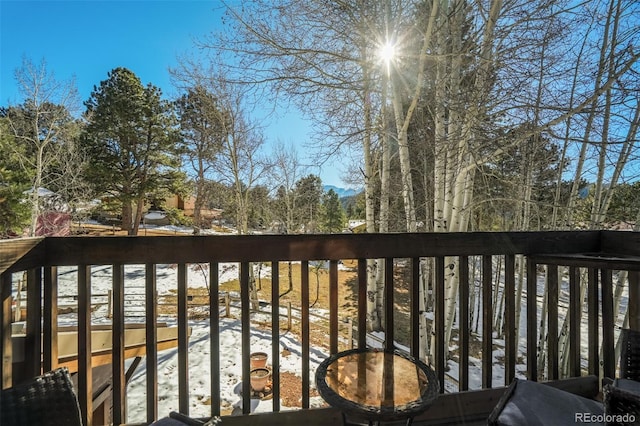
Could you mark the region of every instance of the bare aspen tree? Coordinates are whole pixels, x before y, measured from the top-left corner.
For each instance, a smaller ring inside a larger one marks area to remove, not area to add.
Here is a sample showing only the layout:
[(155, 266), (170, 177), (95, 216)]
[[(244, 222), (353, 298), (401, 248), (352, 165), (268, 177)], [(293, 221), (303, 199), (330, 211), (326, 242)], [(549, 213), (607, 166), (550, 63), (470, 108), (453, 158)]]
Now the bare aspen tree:
[(205, 224), (202, 211), (208, 203), (210, 197), (211, 188), (208, 182), (218, 154), (227, 135), (224, 133), (226, 129), (225, 122), (226, 116), (219, 106), (216, 98), (202, 82), (193, 82), (192, 86), (186, 88), (186, 92), (175, 101), (182, 137), (180, 144), (185, 157), (191, 166), (191, 179), (193, 183), (195, 196), (193, 217), (194, 227), (194, 234), (199, 234), (201, 229)]
[(278, 203), (276, 210), (276, 216), (280, 222), (284, 225), (281, 231), (286, 234), (295, 233), (299, 223), (295, 217), (297, 200), (296, 198), (297, 194), (295, 190), (296, 184), (302, 176), (302, 166), (297, 151), (294, 146), (288, 146), (280, 143), (275, 146), (272, 156), (273, 164), (269, 172), (269, 175), (274, 183), (275, 198)]
[[(591, 102), (590, 109), (584, 128), (584, 132), (574, 176), (573, 182), (566, 210), (566, 223), (572, 224), (573, 207), (577, 198), (584, 165), (587, 158), (589, 143), (597, 115), (598, 97), (593, 97)], [(610, 48), (609, 42), (610, 38), (610, 29), (613, 17), (612, 13), (615, 8), (615, 0), (610, 0), (608, 13), (606, 15), (605, 25), (600, 50), (598, 64), (594, 81), (594, 87), (597, 88), (602, 85), (606, 71), (607, 53)]]
[[(463, 54), (461, 43), (445, 44), (446, 37), (440, 37), (436, 42), (436, 54), (438, 58), (436, 81), (435, 143), (434, 192), (434, 229), (447, 232), (466, 231), (469, 219), (468, 206), (472, 199), (473, 182), (475, 171), (474, 159), (470, 151), (478, 121), (486, 106), (489, 71), (492, 65), (494, 33), (501, 10), (502, 1), (496, 0), (491, 2), (486, 21), (483, 25), (482, 38), (480, 42), (479, 60), (477, 74), (470, 92), (472, 99), (464, 115), (459, 109), (455, 119), (447, 121), (448, 112), (445, 106), (449, 95), (444, 90), (445, 86), (454, 97), (461, 93), (461, 82), (458, 74), (449, 72), (450, 67), (458, 67), (457, 63), (447, 64), (445, 60), (454, 56)], [(455, 316), (458, 290), (457, 274), (450, 274), (446, 282), (445, 313), (445, 341), (449, 341)], [(440, 26), (447, 25), (453, 33), (452, 39), (460, 36), (460, 26), (467, 12), (462, 3), (453, 1), (449, 4), (450, 10), (442, 10), (441, 15)], [(448, 258), (447, 263), (456, 262)], [(453, 97), (452, 102), (460, 101)]]
[[(73, 138), (74, 132), (71, 114), (77, 111), (79, 102), (74, 80), (66, 82), (58, 81), (48, 69), (44, 60), (37, 64), (25, 57), (20, 68), (16, 70), (15, 76), (19, 90), (24, 102), (21, 106), (9, 107), (5, 112), (10, 129), (19, 145), (25, 146), (27, 150), (14, 149), (14, 154), (19, 157), (22, 168), (32, 175), (32, 186), (28, 196), (31, 212), (30, 236), (35, 235), (40, 209), (39, 190), (45, 183), (49, 183), (53, 166), (64, 149), (66, 142)], [(9, 149), (17, 148), (9, 145)]]
[[(275, 193), (276, 206), (275, 208), (276, 216), (281, 223), (279, 227), (281, 232), (285, 234), (295, 233), (300, 224), (295, 215), (297, 208), (297, 197), (296, 184), (301, 177), (302, 167), (296, 149), (292, 146), (287, 147), (281, 143), (276, 146), (273, 156), (273, 165), (269, 173), (275, 185), (274, 189)], [(292, 261), (288, 261), (288, 291), (293, 291)]]
[[(207, 96), (215, 100), (215, 111), (211, 111), (215, 120), (215, 152), (207, 157), (210, 177), (231, 188), (234, 199), (236, 228), (239, 234), (247, 234), (249, 230), (249, 214), (251, 199), (251, 191), (269, 171), (272, 166), (271, 161), (267, 159), (262, 151), (264, 139), (260, 126), (250, 120), (246, 110), (247, 94), (240, 85), (236, 84), (220, 71), (220, 67), (208, 66), (184, 57), (179, 68), (172, 70), (173, 77), (182, 82), (192, 82), (191, 87), (206, 87)], [(250, 296), (254, 309), (258, 308), (257, 291), (253, 268), (250, 268)]]
[[(325, 154), (339, 152), (341, 146), (360, 144), (364, 160), (362, 175), (365, 188), (366, 224), (368, 232), (376, 232), (374, 197), (377, 171), (374, 166), (376, 156), (372, 142), (373, 117), (379, 106), (379, 87), (375, 80), (380, 78), (375, 68), (376, 42), (380, 37), (379, 15), (375, 12), (380, 9), (377, 4), (363, 1), (303, 2), (284, 0), (275, 4), (271, 1), (248, 2), (228, 7), (229, 33), (215, 34), (200, 43), (203, 47), (227, 52), (237, 58), (228, 64), (229, 74), (239, 82), (263, 89), (268, 88), (276, 103), (284, 95), (317, 124), (318, 136), (324, 143), (318, 145)], [(367, 307), (370, 326), (376, 323), (376, 294), (375, 281), (369, 280)], [(375, 268), (369, 263), (370, 274), (375, 274)]]
[[(551, 229), (557, 229), (561, 214), (560, 210), (561, 202), (561, 190), (562, 186), (565, 160), (569, 155), (569, 149), (571, 145), (570, 138), (574, 116), (568, 116), (565, 123), (563, 136), (561, 142), (562, 148), (561, 152), (560, 165), (558, 169), (556, 181), (556, 188), (554, 196), (551, 224)], [(575, 58), (575, 64), (572, 71), (572, 76), (569, 95), (567, 101), (567, 106), (573, 109), (578, 93), (578, 82), (588, 39), (587, 37), (584, 37)], [(592, 28), (596, 17), (592, 15), (588, 28)], [(574, 180), (574, 187), (577, 194), (578, 184)], [(563, 228), (568, 224), (565, 222), (560, 224)], [(564, 220), (567, 221), (567, 216), (564, 216)], [(568, 211), (571, 206), (567, 206)]]
[[(476, 201), (477, 177), (486, 165), (516, 149), (525, 164), (518, 171), (525, 179), (514, 202), (520, 206), (510, 225), (524, 230), (542, 226), (542, 210), (536, 199), (537, 161), (557, 161), (555, 150), (545, 157), (548, 142), (555, 143), (568, 125), (559, 166), (560, 170), (572, 153), (576, 130), (588, 128), (588, 115), (597, 113), (600, 99), (621, 77), (629, 75), (639, 57), (632, 44), (624, 55), (618, 47), (614, 70), (594, 74), (592, 51), (584, 40), (596, 40), (588, 21), (576, 19), (577, 12), (590, 7), (587, 3), (575, 5), (563, 0), (548, 0), (534, 4), (517, 0), (496, 0), (472, 3), (455, 0), (435, 2), (405, 0), (304, 2), (280, 1), (276, 3), (259, 1), (230, 6), (228, 16), (231, 33), (217, 42), (215, 37), (200, 45), (235, 55), (230, 67), (239, 81), (267, 90), (276, 99), (283, 94), (318, 124), (326, 152), (337, 152), (341, 146), (360, 146), (368, 232), (401, 229), (394, 220), (402, 205), (404, 230), (415, 233), (420, 222), (428, 221), (423, 228), (440, 232), (464, 232), (469, 229)], [(456, 319), (458, 293), (457, 258), (446, 260), (446, 265), (454, 265), (446, 279), (445, 338), (448, 342)], [(367, 297), (367, 317), (372, 325), (382, 304), (379, 279), (384, 271), (370, 262)], [(378, 54), (379, 47), (396, 48), (386, 69)], [(424, 293), (431, 277), (424, 272), (421, 276)], [(554, 205), (556, 219), (560, 215), (559, 192)], [(397, 194), (387, 185), (396, 183), (391, 176), (398, 176)], [(518, 294), (522, 293), (523, 280), (518, 281)], [(422, 304), (427, 300), (426, 292), (419, 296)], [(597, 75), (585, 85), (586, 75)], [(581, 59), (561, 61), (562, 56)], [(560, 187), (562, 170), (556, 175)], [(571, 167), (582, 168), (578, 161)]]

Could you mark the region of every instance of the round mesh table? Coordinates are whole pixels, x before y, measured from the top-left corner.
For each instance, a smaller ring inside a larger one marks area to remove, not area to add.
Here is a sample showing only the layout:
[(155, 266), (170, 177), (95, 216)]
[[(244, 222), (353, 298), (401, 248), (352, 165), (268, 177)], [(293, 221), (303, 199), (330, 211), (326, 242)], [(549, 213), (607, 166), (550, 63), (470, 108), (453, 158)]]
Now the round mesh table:
[(342, 411), (344, 421), (347, 423), (347, 415), (367, 420), (371, 424), (375, 422), (399, 420), (407, 420), (407, 425), (412, 425), (413, 417), (427, 409), (438, 396), (439, 386), (434, 371), (424, 363), (399, 351), (389, 352), (371, 349), (354, 349), (338, 353), (323, 361), (316, 371), (316, 382), (319, 393), (328, 404)]

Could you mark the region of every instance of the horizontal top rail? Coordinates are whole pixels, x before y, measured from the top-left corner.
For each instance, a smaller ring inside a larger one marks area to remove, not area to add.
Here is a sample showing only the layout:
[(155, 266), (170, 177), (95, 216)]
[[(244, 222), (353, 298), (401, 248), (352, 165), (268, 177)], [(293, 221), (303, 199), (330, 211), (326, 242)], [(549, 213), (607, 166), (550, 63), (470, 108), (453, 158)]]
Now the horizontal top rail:
[(640, 256), (640, 232), (620, 231), (602, 231), (600, 238), (601, 252), (610, 253), (626, 254), (627, 255)]
[[(445, 233), (367, 234), (292, 235), (193, 236), (149, 237), (47, 237), (44, 242), (47, 248), (43, 252), (43, 265), (109, 264), (116, 262), (129, 264), (158, 263), (196, 263), (214, 260), (224, 262), (297, 260), (331, 260), (369, 258), (403, 258), (458, 255), (470, 255), (595, 252), (600, 250), (600, 231), (559, 232), (501, 232)], [(0, 253), (3, 246), (0, 242)]]
[(0, 240), (0, 274), (8, 270), (17, 271), (27, 269), (33, 266), (39, 266), (45, 256), (43, 241), (44, 237), (26, 238), (4, 240)]
[(530, 260), (536, 263), (584, 267), (590, 267), (604, 269), (608, 269), (631, 270), (640, 271), (640, 256), (619, 255), (607, 253), (581, 253), (577, 254), (542, 254), (529, 256)]

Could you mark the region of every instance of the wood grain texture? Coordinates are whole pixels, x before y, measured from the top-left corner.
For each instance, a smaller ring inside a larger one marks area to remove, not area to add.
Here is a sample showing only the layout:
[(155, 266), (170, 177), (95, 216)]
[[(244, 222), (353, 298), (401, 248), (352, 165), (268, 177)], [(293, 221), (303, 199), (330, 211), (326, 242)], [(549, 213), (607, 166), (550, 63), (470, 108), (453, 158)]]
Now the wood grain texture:
[(291, 235), (192, 236), (158, 237), (47, 237), (46, 242), (46, 263), (51, 265), (104, 264), (120, 263), (131, 264), (156, 263), (205, 263), (214, 259), (219, 262), (265, 261), (288, 260), (296, 261), (309, 260), (324, 260), (427, 257), (431, 256), (553, 253), (577, 253), (599, 251), (599, 231), (577, 232), (537, 232), (439, 233), (373, 234)]
[(41, 266), (45, 257), (44, 238), (40, 237), (36, 238), (28, 238), (4, 240), (0, 240), (0, 274), (6, 271), (11, 272), (25, 270), (37, 266)]

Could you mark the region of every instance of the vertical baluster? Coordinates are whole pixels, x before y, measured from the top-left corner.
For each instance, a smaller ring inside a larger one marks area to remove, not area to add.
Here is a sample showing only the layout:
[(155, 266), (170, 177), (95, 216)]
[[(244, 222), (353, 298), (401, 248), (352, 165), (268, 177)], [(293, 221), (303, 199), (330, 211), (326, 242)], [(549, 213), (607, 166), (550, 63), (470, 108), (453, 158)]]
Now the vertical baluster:
[(179, 390), (179, 411), (185, 415), (189, 415), (188, 357), (188, 308), (187, 285), (187, 265), (181, 262), (178, 266), (178, 360)]
[(11, 314), (12, 284), (12, 274), (8, 272), (4, 272), (0, 274), (0, 328), (2, 332), (0, 336), (0, 389), (5, 389), (12, 386), (12, 333), (11, 325), (12, 321)]
[(548, 318), (547, 347), (547, 375), (549, 380), (557, 380), (559, 376), (558, 353), (559, 355), (558, 344), (558, 299), (559, 295), (558, 274), (558, 265), (547, 265), (547, 277), (548, 295), (547, 308)]
[(358, 327), (357, 325), (358, 333), (358, 348), (366, 348), (367, 346), (366, 338), (367, 322), (367, 263), (366, 259), (358, 259)]
[(211, 416), (220, 416), (220, 411), (220, 335), (219, 337), (220, 329), (219, 324), (220, 318), (219, 295), (219, 266), (218, 262), (211, 262), (209, 265), (209, 287), (210, 291), (209, 298), (210, 326), (210, 368)]
[(412, 267), (411, 268), (412, 275), (411, 276), (410, 295), (411, 311), (410, 315), (411, 345), (411, 355), (418, 360), (420, 357), (420, 325), (424, 320), (420, 312), (420, 298), (422, 294), (420, 287), (420, 258), (412, 258), (411, 263)]
[(158, 408), (157, 404), (158, 398), (158, 377), (157, 354), (157, 297), (156, 264), (145, 264), (145, 318), (146, 324), (145, 328), (147, 369), (146, 367), (146, 386), (147, 392), (146, 396), (147, 422), (151, 423), (158, 419)]
[(537, 298), (537, 264), (530, 259), (527, 259), (527, 304), (526, 308), (527, 322), (527, 376), (529, 380), (537, 381)]
[(460, 352), (459, 375), (459, 390), (462, 391), (468, 390), (469, 386), (469, 338), (470, 334), (469, 319), (469, 295), (470, 291), (469, 280), (469, 261), (468, 256), (459, 256), (459, 315), (460, 329), (459, 338)]
[(519, 321), (515, 316), (515, 255), (506, 255), (505, 258), (505, 317), (504, 321), (505, 347), (505, 385), (509, 385), (515, 377), (515, 371), (517, 347), (516, 336), (516, 330), (519, 325)]
[(578, 267), (572, 266), (569, 269), (569, 286), (570, 292), (569, 315), (569, 372), (570, 376), (578, 377), (581, 375), (580, 356), (580, 317), (582, 306), (582, 301), (580, 298), (580, 273)]
[(597, 270), (593, 268), (588, 268), (588, 298), (587, 302), (588, 308), (588, 340), (589, 374), (599, 376), (599, 308), (598, 285)]
[(492, 281), (492, 255), (482, 255), (482, 304), (483, 312), (482, 319), (483, 323), (482, 327), (483, 331), (482, 342), (482, 388), (492, 388), (492, 366), (493, 362), (492, 355), (493, 350), (492, 345), (493, 318)]
[(124, 266), (118, 263), (112, 265), (112, 329), (112, 379), (113, 399), (112, 414), (114, 424), (126, 423), (125, 410), (125, 391), (124, 362), (125, 331), (124, 306)]
[(444, 257), (440, 256), (435, 258), (436, 271), (435, 272), (435, 316), (434, 327), (436, 336), (435, 343), (435, 370), (438, 376), (440, 388), (440, 393), (444, 393), (444, 383), (446, 363), (445, 356), (445, 334), (444, 330), (445, 326), (445, 271), (445, 261)]
[(272, 389), (273, 411), (276, 412), (280, 411), (280, 331), (280, 315), (279, 313), (280, 305), (279, 301), (280, 297), (279, 263), (276, 261), (272, 261), (272, 292), (271, 296), (272, 314)]
[(301, 321), (302, 355), (302, 367), (301, 371), (302, 377), (302, 408), (309, 408), (310, 392), (310, 376), (309, 378), (310, 369), (309, 365), (310, 361), (310, 334), (309, 311), (309, 262), (305, 260), (301, 262), (301, 313), (302, 317)]
[(386, 258), (385, 261), (384, 286), (384, 316), (385, 338), (385, 351), (393, 351), (395, 347), (394, 336), (395, 336), (394, 329), (394, 292), (393, 275), (394, 263), (393, 258)]
[(87, 265), (79, 265), (78, 268), (78, 370), (78, 394), (82, 416), (83, 424), (87, 426), (91, 426), (93, 422), (93, 410), (92, 369), (91, 322), (91, 267)]
[(334, 354), (338, 352), (338, 333), (339, 335), (338, 326), (338, 260), (331, 260), (329, 267), (329, 310), (330, 334), (329, 338), (330, 342), (330, 354)]
[(41, 268), (36, 268), (28, 270), (27, 277), (27, 316), (26, 327), (25, 354), (26, 374), (30, 377), (41, 375), (42, 325), (41, 321), (42, 317), (42, 272)]
[(241, 262), (240, 267), (240, 287), (241, 309), (241, 335), (242, 357), (242, 408), (243, 414), (249, 414), (251, 409), (250, 363), (250, 303), (249, 280), (249, 270), (250, 264), (247, 262)]
[(43, 371), (50, 371), (57, 368), (58, 362), (58, 284), (57, 267), (48, 267), (44, 269), (44, 292), (43, 315)]
[(614, 331), (615, 322), (613, 312), (612, 277), (612, 271), (602, 269), (601, 274), (602, 327), (602, 343), (603, 365), (603, 373), (604, 377), (614, 378), (615, 374), (615, 354)]

